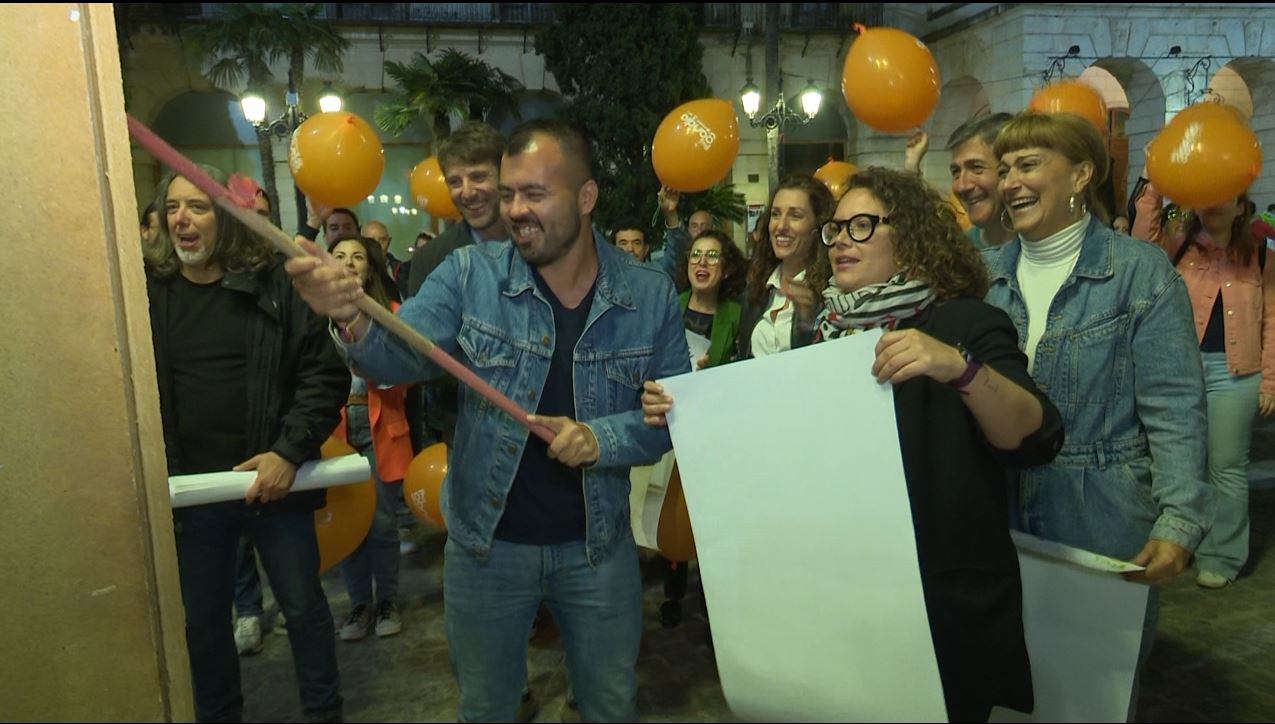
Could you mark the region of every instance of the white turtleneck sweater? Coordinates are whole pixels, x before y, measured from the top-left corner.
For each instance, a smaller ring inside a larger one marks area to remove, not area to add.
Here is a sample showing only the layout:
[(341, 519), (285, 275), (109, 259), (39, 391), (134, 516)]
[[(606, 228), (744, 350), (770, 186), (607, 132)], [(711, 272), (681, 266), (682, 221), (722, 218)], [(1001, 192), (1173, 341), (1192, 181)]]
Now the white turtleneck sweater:
[(1020, 237), (1022, 251), (1018, 261), (1017, 276), (1027, 309), (1028, 324), (1027, 337), (1024, 350), (1029, 362), (1029, 372), (1034, 369), (1034, 354), (1037, 346), (1046, 329), (1050, 307), (1057, 293), (1072, 271), (1079, 257), (1085, 233), (1090, 221), (1090, 214), (1085, 214), (1080, 220), (1054, 234), (1039, 241), (1029, 241)]

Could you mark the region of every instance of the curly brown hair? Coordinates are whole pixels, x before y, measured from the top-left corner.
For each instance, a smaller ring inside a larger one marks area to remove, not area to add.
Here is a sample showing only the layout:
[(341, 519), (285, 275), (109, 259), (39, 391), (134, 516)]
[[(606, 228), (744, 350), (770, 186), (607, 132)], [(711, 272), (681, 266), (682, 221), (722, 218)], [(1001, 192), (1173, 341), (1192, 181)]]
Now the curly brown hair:
[[(899, 269), (908, 271), (909, 276), (927, 281), (940, 301), (961, 297), (983, 298), (989, 285), (986, 269), (981, 257), (957, 223), (955, 213), (949, 202), (916, 175), (879, 167), (870, 167), (855, 174), (848, 180), (847, 189), (865, 188), (888, 209), (889, 223), (893, 235), (895, 260)], [(831, 266), (827, 253), (819, 254), (814, 271), (807, 276), (808, 286), (821, 295), (831, 279)]]
[[(743, 292), (747, 269), (747, 262), (742, 253), (728, 235), (715, 229), (708, 229), (695, 238), (691, 245), (701, 239), (709, 239), (717, 241), (721, 248), (721, 262), (722, 276), (717, 296), (719, 300), (728, 299), (738, 301)], [(679, 291), (685, 291), (690, 288), (690, 277), (689, 248), (686, 254), (682, 255), (682, 272), (678, 277), (676, 285)]]
[[(807, 266), (812, 269), (821, 255), (819, 251), (819, 229), (833, 214), (836, 204), (827, 186), (810, 176), (794, 174), (783, 179), (772, 194), (758, 225), (759, 237), (747, 276), (747, 304), (759, 306), (765, 304), (768, 295), (767, 280), (780, 263), (771, 244), (769, 233), (769, 222), (775, 198), (781, 190), (802, 190), (807, 196), (814, 216), (815, 226), (814, 238), (808, 252), (810, 256)], [(808, 268), (807, 279), (810, 273)]]

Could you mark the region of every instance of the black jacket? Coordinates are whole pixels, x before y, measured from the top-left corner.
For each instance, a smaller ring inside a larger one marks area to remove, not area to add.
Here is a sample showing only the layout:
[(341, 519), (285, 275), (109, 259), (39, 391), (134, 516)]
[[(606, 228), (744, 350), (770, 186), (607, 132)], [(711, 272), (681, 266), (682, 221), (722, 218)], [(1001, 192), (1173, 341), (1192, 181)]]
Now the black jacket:
[(436, 238), (415, 250), (409, 263), (408, 281), (403, 298), (414, 297), (430, 273), (454, 250), (474, 243), (471, 229), (468, 223), (462, 220), (449, 228)]
[(1013, 324), (1003, 311), (974, 299), (956, 299), (932, 306), (899, 328), (913, 327), (949, 345), (963, 344), (973, 357), (1036, 396), (1043, 406), (1043, 426), (1010, 452), (991, 447), (957, 390), (926, 377), (912, 379), (894, 387), (897, 427), (915, 530), (923, 588), (948, 711), (952, 721), (982, 718), (993, 704), (1031, 712), (1033, 701), (1031, 676), (1022, 623), (1022, 596), (1017, 553), (1009, 535), (1007, 469), (1042, 465), (1052, 460), (1063, 443), (1063, 427), (1059, 411), (1032, 381)]
[[(279, 258), (256, 273), (225, 273), (220, 286), (233, 292), (252, 295), (256, 300), (256, 313), (250, 333), (248, 394), (246, 414), (248, 447), (243, 458), (271, 450), (296, 465), (320, 456), (320, 448), (338, 422), (350, 388), (350, 376), (330, 338), (325, 319), (316, 316), (294, 290)], [(174, 278), (163, 279), (148, 275), (147, 286), (169, 475), (183, 474), (182, 455), (176, 440), (177, 426), (167, 328)], [(267, 505), (267, 509), (319, 509), (325, 502), (325, 490), (297, 492)]]

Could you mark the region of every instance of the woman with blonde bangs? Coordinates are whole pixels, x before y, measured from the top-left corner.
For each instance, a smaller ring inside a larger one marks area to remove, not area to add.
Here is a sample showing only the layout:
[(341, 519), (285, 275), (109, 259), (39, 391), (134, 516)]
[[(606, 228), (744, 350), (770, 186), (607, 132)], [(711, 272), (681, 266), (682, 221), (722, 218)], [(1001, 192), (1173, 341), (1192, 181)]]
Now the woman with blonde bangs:
[[(1019, 478), (1017, 514), (1024, 532), (1146, 567), (1128, 578), (1152, 584), (1170, 579), (1184, 570), (1210, 523), (1205, 474), (1203, 375), (1187, 289), (1162, 251), (1114, 232), (1092, 213), (1097, 175), (1108, 168), (1105, 146), (1095, 126), (1072, 114), (1043, 115), (1027, 112), (1009, 122), (994, 143), (1007, 222), (1018, 236), (985, 257), (991, 283), (985, 300), (1010, 314), (1034, 379), (1061, 410), (1068, 440), (1052, 463), (1022, 472)], [(1146, 660), (1155, 629), (1159, 602), (1153, 590), (1149, 600), (1140, 662)]]

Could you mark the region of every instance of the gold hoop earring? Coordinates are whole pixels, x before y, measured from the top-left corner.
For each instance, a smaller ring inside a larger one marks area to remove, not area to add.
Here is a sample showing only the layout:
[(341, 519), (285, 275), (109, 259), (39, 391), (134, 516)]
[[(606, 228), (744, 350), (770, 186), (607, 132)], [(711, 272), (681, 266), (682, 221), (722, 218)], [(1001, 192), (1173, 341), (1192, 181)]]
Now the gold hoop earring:
[(1003, 229), (1011, 233), (1015, 231), (1009, 216), (1008, 208), (1002, 210), (1002, 213), (999, 218), (1000, 223)]
[(1076, 205), (1076, 198), (1074, 194), (1069, 197), (1069, 214), (1075, 217)]

